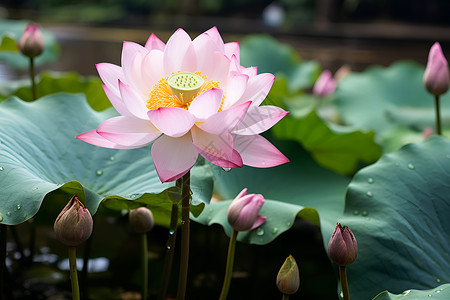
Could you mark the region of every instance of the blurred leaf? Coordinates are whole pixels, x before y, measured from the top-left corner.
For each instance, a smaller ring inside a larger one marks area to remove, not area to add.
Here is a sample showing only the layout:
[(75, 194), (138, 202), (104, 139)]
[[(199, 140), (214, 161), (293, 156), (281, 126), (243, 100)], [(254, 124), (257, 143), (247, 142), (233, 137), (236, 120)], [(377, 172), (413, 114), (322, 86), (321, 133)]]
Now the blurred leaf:
[(0, 51), (4, 51), (17, 52), (19, 51), (16, 41), (11, 37), (7, 35), (3, 35), (1, 41), (0, 47)]
[(378, 159), (381, 155), (381, 149), (374, 141), (374, 133), (358, 131), (335, 125), (331, 127), (326, 123), (317, 115), (316, 111), (312, 110), (305, 117), (294, 117), (288, 116), (282, 119), (272, 130), (275, 136), (280, 139), (287, 139), (296, 141), (302, 144), (305, 149), (310, 152), (313, 157), (319, 164), (336, 172), (348, 175), (353, 173), (358, 165), (358, 162), (363, 162), (367, 164), (372, 163)]
[(383, 292), (376, 296), (373, 300), (393, 300), (397, 299), (418, 300), (427, 299), (432, 297), (434, 299), (450, 299), (450, 284), (444, 284), (436, 288), (428, 290), (409, 290), (405, 291), (398, 295), (392, 294), (387, 291)]
[[(48, 95), (61, 92), (72, 93), (84, 93), (90, 106), (96, 110), (100, 111), (112, 106), (106, 95), (102, 87), (102, 82), (100, 78), (95, 76), (84, 77), (74, 72), (63, 73), (49, 72), (42, 72), (37, 78), (37, 92), (38, 98)], [(32, 101), (32, 96), (29, 81), (27, 86), (23, 86), (18, 89), (12, 94), (26, 101)]]
[(409, 144), (396, 152), (382, 156), (378, 162), (358, 172), (348, 187), (344, 217), (340, 219), (341, 223), (347, 225), (354, 233), (358, 243), (358, 257), (354, 263), (348, 267), (348, 273), (351, 297), (355, 299), (370, 299), (382, 290), (388, 290), (394, 293), (399, 293), (407, 289), (430, 289), (450, 280), (450, 258), (448, 250), (450, 246), (450, 200), (450, 141), (440, 137), (433, 137), (420, 144)]
[[(136, 206), (134, 202), (144, 204), (154, 212), (156, 224), (168, 226), (170, 218), (170, 208), (175, 197), (174, 192), (173, 184), (162, 184), (157, 175), (152, 162), (149, 147), (130, 150), (107, 149), (91, 145), (74, 138), (78, 134), (95, 128), (104, 120), (115, 115), (115, 111), (111, 109), (100, 112), (96, 112), (91, 109), (82, 95), (56, 94), (31, 102), (24, 102), (14, 97), (0, 103), (0, 181), (2, 188), (0, 192), (0, 218), (3, 223), (11, 225), (21, 223), (34, 216), (44, 201), (46, 215), (39, 218), (54, 220), (72, 194), (77, 194), (86, 204), (91, 213), (95, 213), (102, 200), (108, 202), (108, 208), (119, 209)], [(205, 202), (209, 202), (212, 192), (212, 179), (207, 177), (212, 173), (203, 164), (191, 170), (192, 174), (191, 185), (193, 193), (193, 211), (198, 215)], [(65, 192), (66, 197), (60, 197)]]
[(288, 75), (290, 79), (289, 82), (289, 86), (291, 91), (297, 91), (308, 88), (311, 88), (319, 76), (321, 71), (321, 68), (318, 62), (314, 61), (303, 61), (290, 71)]
[[(372, 67), (361, 73), (351, 73), (340, 82), (336, 94), (336, 104), (344, 123), (366, 130), (374, 129), (378, 141), (383, 141), (382, 136), (388, 131), (400, 127), (408, 128), (420, 132), (426, 128), (435, 126), (434, 111), (434, 97), (426, 92), (422, 82), (424, 67), (408, 62), (397, 62), (388, 67)], [(441, 114), (444, 129), (450, 125), (450, 93), (446, 93), (441, 99)]]
[[(265, 232), (261, 236), (261, 230), (255, 229), (245, 234), (240, 234), (239, 239), (248, 243), (261, 244), (269, 243), (284, 231), (289, 229), (294, 223), (295, 216), (299, 216), (318, 225), (317, 213), (320, 218), (320, 226), (325, 240), (330, 237), (338, 218), (342, 216), (345, 190), (349, 180), (345, 177), (318, 166), (312, 159), (298, 144), (291, 142), (279, 142), (275, 144), (291, 161), (281, 166), (265, 169), (253, 168), (245, 166), (241, 169), (234, 169), (229, 172), (225, 172), (220, 168), (212, 166), (212, 170), (215, 175), (215, 191), (218, 198), (230, 200), (235, 198), (242, 189), (248, 187), (248, 193), (259, 193), (269, 200), (265, 203), (261, 214), (267, 216), (269, 220), (260, 228)], [(203, 224), (209, 224), (218, 223), (224, 227), (225, 232), (230, 233), (230, 229), (226, 222), (226, 212), (229, 202), (222, 201), (207, 205), (197, 221)]]
[[(0, 60), (16, 68), (28, 68), (29, 64), (29, 58), (23, 55), (19, 52), (15, 52), (11, 51), (12, 43), (11, 38), (18, 42), (28, 21), (24, 20), (12, 20), (0, 19), (0, 36), (2, 39), (2, 47), (5, 37), (7, 37), (6, 42), (8, 46), (7, 49), (1, 49), (0, 54)], [(59, 47), (54, 36), (41, 27), (41, 30), (43, 35), (45, 47), (43, 53), (35, 58), (35, 64), (39, 65), (56, 60), (59, 54)]]

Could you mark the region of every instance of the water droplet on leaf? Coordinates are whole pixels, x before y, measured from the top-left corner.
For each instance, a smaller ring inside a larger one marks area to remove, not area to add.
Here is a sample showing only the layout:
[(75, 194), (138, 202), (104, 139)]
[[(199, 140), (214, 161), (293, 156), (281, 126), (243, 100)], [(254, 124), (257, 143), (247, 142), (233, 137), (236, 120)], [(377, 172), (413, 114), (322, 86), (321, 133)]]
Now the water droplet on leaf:
[(276, 234), (278, 232), (278, 228), (276, 227), (275, 226), (272, 230), (272, 234)]
[(260, 227), (256, 230), (256, 235), (260, 236), (264, 235), (264, 229)]
[(409, 163), (408, 166), (408, 168), (412, 170), (416, 168), (415, 167), (412, 163)]
[(436, 282), (439, 283), (442, 281), (438, 278), (436, 278)]
[(169, 235), (174, 235), (175, 232), (172, 230), (170, 230), (169, 233)]
[(368, 212), (366, 211), (362, 211), (361, 215), (362, 213), (362, 216), (368, 216)]
[(370, 191), (369, 191), (365, 194), (369, 197), (373, 197), (373, 193)]
[(3, 171), (5, 169), (2, 167), (0, 167), (0, 171)]
[(36, 191), (38, 190), (38, 187), (35, 187), (31, 190)]
[(353, 213), (353, 215), (359, 215), (359, 211), (358, 210), (354, 210)]
[(112, 161), (116, 159), (115, 158), (114, 156), (110, 156), (110, 160)]
[(367, 180), (369, 184), (373, 184), (374, 183), (374, 179), (372, 178), (368, 178), (368, 180)]
[(7, 212), (6, 214), (7, 216), (11, 216), (11, 212)]
[(16, 206), (17, 210), (20, 210), (21, 209), (21, 205), (19, 204)]
[(1, 215), (0, 217), (0, 222), (4, 221), (3, 220), (3, 217)]
[(232, 168), (223, 168), (222, 167), (223, 171), (228, 172), (230, 172)]
[(97, 170), (96, 173), (96, 175), (100, 176), (101, 174), (102, 176), (103, 172), (102, 170)]

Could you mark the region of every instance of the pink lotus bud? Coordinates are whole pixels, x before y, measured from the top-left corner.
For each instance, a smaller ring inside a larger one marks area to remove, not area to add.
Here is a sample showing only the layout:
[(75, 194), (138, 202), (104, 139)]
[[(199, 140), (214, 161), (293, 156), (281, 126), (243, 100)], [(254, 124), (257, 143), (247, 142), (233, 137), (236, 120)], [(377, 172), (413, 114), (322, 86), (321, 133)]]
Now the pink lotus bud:
[(423, 78), (423, 82), (428, 92), (436, 96), (438, 96), (444, 93), (448, 90), (449, 86), (449, 76), (448, 63), (442, 51), (440, 44), (436, 41), (431, 48), (429, 53), (427, 65), (424, 74)]
[(297, 292), (300, 284), (299, 270), (296, 262), (292, 255), (289, 255), (280, 269), (277, 276), (276, 283), (278, 290), (282, 293), (286, 295), (291, 295)]
[(57, 239), (65, 245), (73, 247), (78, 246), (89, 238), (93, 229), (93, 222), (91, 214), (85, 206), (78, 199), (76, 195), (74, 195), (58, 216), (54, 224), (54, 229)]
[(258, 215), (261, 208), (265, 201), (264, 197), (259, 194), (251, 194), (247, 195), (247, 190), (245, 187), (240, 193), (237, 197), (233, 200), (228, 209), (227, 218), (230, 225), (237, 231), (248, 231), (253, 229), (259, 226), (265, 222), (266, 218), (265, 216), (260, 216)]
[(154, 220), (152, 212), (148, 208), (144, 207), (139, 207), (139, 208), (131, 210), (130, 209), (129, 216), (129, 221), (132, 228), (135, 232), (140, 233), (145, 233), (149, 231), (153, 228), (154, 224)]
[(27, 24), (22, 35), (18, 44), (19, 50), (26, 56), (31, 58), (35, 57), (39, 55), (43, 52), (44, 46), (44, 40), (40, 29), (38, 25), (31, 24)]
[(324, 70), (319, 77), (315, 83), (314, 87), (313, 88), (313, 94), (319, 97), (324, 97), (333, 94), (336, 88), (336, 82), (333, 78), (331, 71), (327, 70)]
[(350, 229), (346, 226), (342, 227), (338, 222), (330, 239), (328, 246), (328, 253), (332, 261), (339, 265), (346, 265), (350, 264), (354, 262), (357, 256), (358, 249), (356, 240), (353, 234)]

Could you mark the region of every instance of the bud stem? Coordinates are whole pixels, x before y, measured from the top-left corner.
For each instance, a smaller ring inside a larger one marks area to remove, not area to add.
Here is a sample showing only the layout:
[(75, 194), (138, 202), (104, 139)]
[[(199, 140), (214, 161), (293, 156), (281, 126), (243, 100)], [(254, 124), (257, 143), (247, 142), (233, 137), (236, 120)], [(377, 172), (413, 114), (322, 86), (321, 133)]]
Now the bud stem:
[(72, 290), (72, 299), (75, 300), (80, 300), (79, 288), (77, 272), (76, 253), (76, 247), (68, 247), (69, 258), (70, 268), (70, 275)]
[(142, 297), (141, 298), (142, 300), (146, 300), (147, 299), (148, 289), (148, 252), (147, 237), (147, 233), (141, 233), (141, 250), (142, 270), (142, 280), (141, 293)]
[(32, 96), (32, 100), (36, 100), (37, 98), (37, 93), (35, 81), (35, 75), (34, 58), (32, 57), (30, 57), (30, 72), (31, 84)]
[(341, 284), (342, 291), (343, 295), (343, 300), (349, 300), (349, 292), (347, 278), (346, 270), (346, 266), (344, 265), (340, 265), (339, 268), (339, 273)]
[(289, 295), (285, 294), (283, 294), (282, 300), (289, 300)]
[(185, 295), (187, 283), (188, 265), (189, 255), (190, 229), (189, 216), (190, 192), (190, 170), (181, 179), (181, 185), (182, 189), (181, 193), (182, 199), (182, 210), (181, 233), (181, 248), (180, 267), (177, 300), (185, 300)]
[(438, 135), (442, 135), (441, 124), (440, 112), (440, 108), (439, 95), (435, 95), (435, 102), (436, 120), (436, 132)]
[(176, 241), (176, 235), (178, 223), (178, 204), (174, 203), (172, 205), (171, 218), (168, 238), (164, 264), (162, 276), (161, 286), (158, 297), (158, 300), (164, 300), (167, 290), (171, 272), (174, 254)]
[(229, 290), (231, 282), (232, 273), (233, 269), (236, 244), (236, 243), (238, 231), (237, 231), (233, 229), (231, 234), (228, 251), (226, 269), (225, 276), (221, 293), (219, 300), (225, 300), (227, 297)]

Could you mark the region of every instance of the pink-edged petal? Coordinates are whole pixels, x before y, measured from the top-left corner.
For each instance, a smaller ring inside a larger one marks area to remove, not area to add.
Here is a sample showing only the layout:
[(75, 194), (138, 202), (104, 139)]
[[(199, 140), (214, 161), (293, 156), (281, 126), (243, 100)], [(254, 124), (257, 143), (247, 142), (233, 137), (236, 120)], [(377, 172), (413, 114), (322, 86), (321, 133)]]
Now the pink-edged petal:
[(205, 32), (216, 44), (219, 48), (221, 52), (224, 52), (224, 43), (222, 38), (216, 26), (213, 27)]
[(189, 108), (189, 112), (193, 114), (196, 118), (201, 119), (206, 119), (218, 111), (222, 100), (223, 90), (214, 88), (204, 92), (200, 95), (195, 98), (191, 103)]
[(249, 166), (263, 168), (271, 167), (280, 165), (288, 162), (289, 161), (279, 150), (263, 137), (258, 135), (246, 136), (236, 135), (234, 139), (234, 148), (238, 151), (242, 158), (244, 164)]
[(143, 80), (146, 84), (146, 88), (148, 88), (148, 92), (144, 95), (148, 95), (156, 82), (162, 78), (168, 76), (164, 72), (164, 68), (163, 59), (164, 55), (163, 51), (153, 50), (146, 55), (143, 60), (142, 65), (142, 70), (141, 68)]
[(214, 55), (214, 64), (212, 70), (208, 71), (210, 72), (204, 74), (207, 75), (207, 80), (217, 81), (222, 89), (226, 90), (230, 65), (230, 59), (226, 57), (227, 56), (219, 52), (215, 52)]
[(141, 147), (149, 144), (162, 134), (148, 120), (147, 121), (136, 118), (118, 116), (106, 120), (100, 124), (96, 131), (100, 135), (106, 139), (114, 143), (125, 146), (132, 146)]
[(121, 60), (122, 67), (126, 80), (125, 82), (129, 85), (133, 86), (136, 89), (143, 95), (147, 95), (151, 88), (143, 79), (142, 72), (142, 66), (145, 55), (148, 53), (148, 50), (138, 44), (131, 42), (124, 42), (123, 46), (122, 55), (122, 62)]
[(191, 131), (193, 144), (196, 149), (201, 155), (212, 163), (221, 167), (228, 168), (238, 168), (242, 167), (242, 160), (238, 152), (233, 149), (233, 137), (229, 134), (216, 135), (205, 132), (200, 129), (193, 127)]
[(254, 107), (249, 110), (242, 121), (237, 126), (232, 133), (242, 135), (253, 135), (261, 133), (269, 129), (285, 116), (288, 112), (278, 107), (274, 106), (268, 106), (264, 105), (259, 107)]
[(196, 53), (197, 61), (197, 70), (208, 76), (214, 74), (216, 66), (216, 55), (222, 54), (222, 52), (214, 41), (210, 37), (210, 36), (205, 33), (195, 38), (192, 43)]
[(177, 180), (187, 173), (193, 166), (197, 160), (198, 154), (192, 144), (191, 136), (189, 133), (179, 138), (174, 138), (166, 136), (162, 136), (156, 140), (152, 146), (151, 152), (154, 164), (159, 177), (162, 182), (167, 182)]
[(86, 132), (76, 136), (76, 138), (93, 145), (106, 148), (117, 149), (129, 149), (138, 148), (141, 146), (126, 146), (117, 144), (110, 141), (106, 139), (97, 133), (95, 129), (90, 131)]
[(242, 74), (237, 74), (235, 75), (230, 77), (228, 81), (227, 87), (229, 87), (227, 90), (226, 96), (224, 100), (223, 106), (223, 110), (225, 110), (229, 108), (235, 104), (241, 97), (246, 89), (248, 80), (250, 78), (246, 75)]
[(152, 33), (148, 39), (145, 45), (145, 48), (150, 51), (155, 49), (164, 51), (165, 45), (156, 35)]
[(249, 79), (246, 90), (239, 101), (236, 103), (239, 103), (248, 101), (252, 101), (252, 106), (259, 106), (264, 100), (267, 96), (271, 88), (275, 78), (275, 76), (269, 73), (263, 73)]
[(100, 77), (104, 83), (110, 90), (110, 91), (118, 96), (120, 95), (119, 89), (118, 86), (118, 81), (120, 80), (124, 82), (125, 82), (125, 77), (123, 71), (121, 67), (113, 64), (107, 63), (100, 63), (96, 65), (96, 67)]
[(237, 59), (238, 62), (240, 62), (240, 48), (238, 43), (236, 42), (229, 42), (231, 43), (226, 43), (224, 46), (224, 53), (230, 58), (234, 55)]
[(181, 69), (183, 64), (185, 56), (188, 51), (192, 46), (192, 42), (188, 34), (182, 29), (178, 29), (169, 39), (166, 45), (164, 52), (164, 57), (163, 61), (165, 74), (171, 74), (172, 72), (185, 71)]
[(131, 114), (126, 107), (125, 102), (124, 104), (120, 95), (119, 93), (119, 96), (112, 92), (110, 88), (109, 89), (106, 85), (102, 85), (106, 95), (111, 103), (118, 113), (124, 116), (132, 116), (132, 112)]
[(119, 81), (119, 89), (121, 94), (122, 100), (126, 107), (128, 111), (138, 118), (143, 119), (148, 121), (148, 114), (147, 116), (148, 109), (145, 104), (141, 94), (137, 93), (134, 89), (127, 85)]
[(257, 216), (257, 217), (251, 229), (249, 230), (252, 230), (262, 225), (267, 219), (267, 217), (265, 216)]
[(249, 76), (249, 78), (255, 77), (256, 76), (258, 71), (258, 67), (251, 67), (245, 68), (241, 66), (241, 70), (242, 74), (245, 74)]
[(213, 134), (218, 135), (231, 132), (236, 126), (238, 124), (242, 121), (246, 114), (251, 102), (247, 102), (242, 104), (216, 113), (209, 117), (206, 121), (202, 123), (198, 123), (197, 126), (204, 131)]
[(187, 49), (182, 61), (181, 70), (185, 72), (191, 72), (193, 73), (197, 71), (197, 58), (195, 50), (192, 44), (192, 42)]
[(236, 56), (234, 55), (232, 55), (230, 59), (230, 66), (229, 70), (230, 74), (239, 73), (240, 75), (241, 71), (241, 67), (242, 68)]
[(191, 129), (195, 122), (195, 117), (188, 111), (184, 109), (175, 107), (160, 107), (160, 108), (148, 111), (147, 113), (150, 120), (153, 124), (158, 129), (165, 134), (172, 137), (180, 137), (187, 133)]

